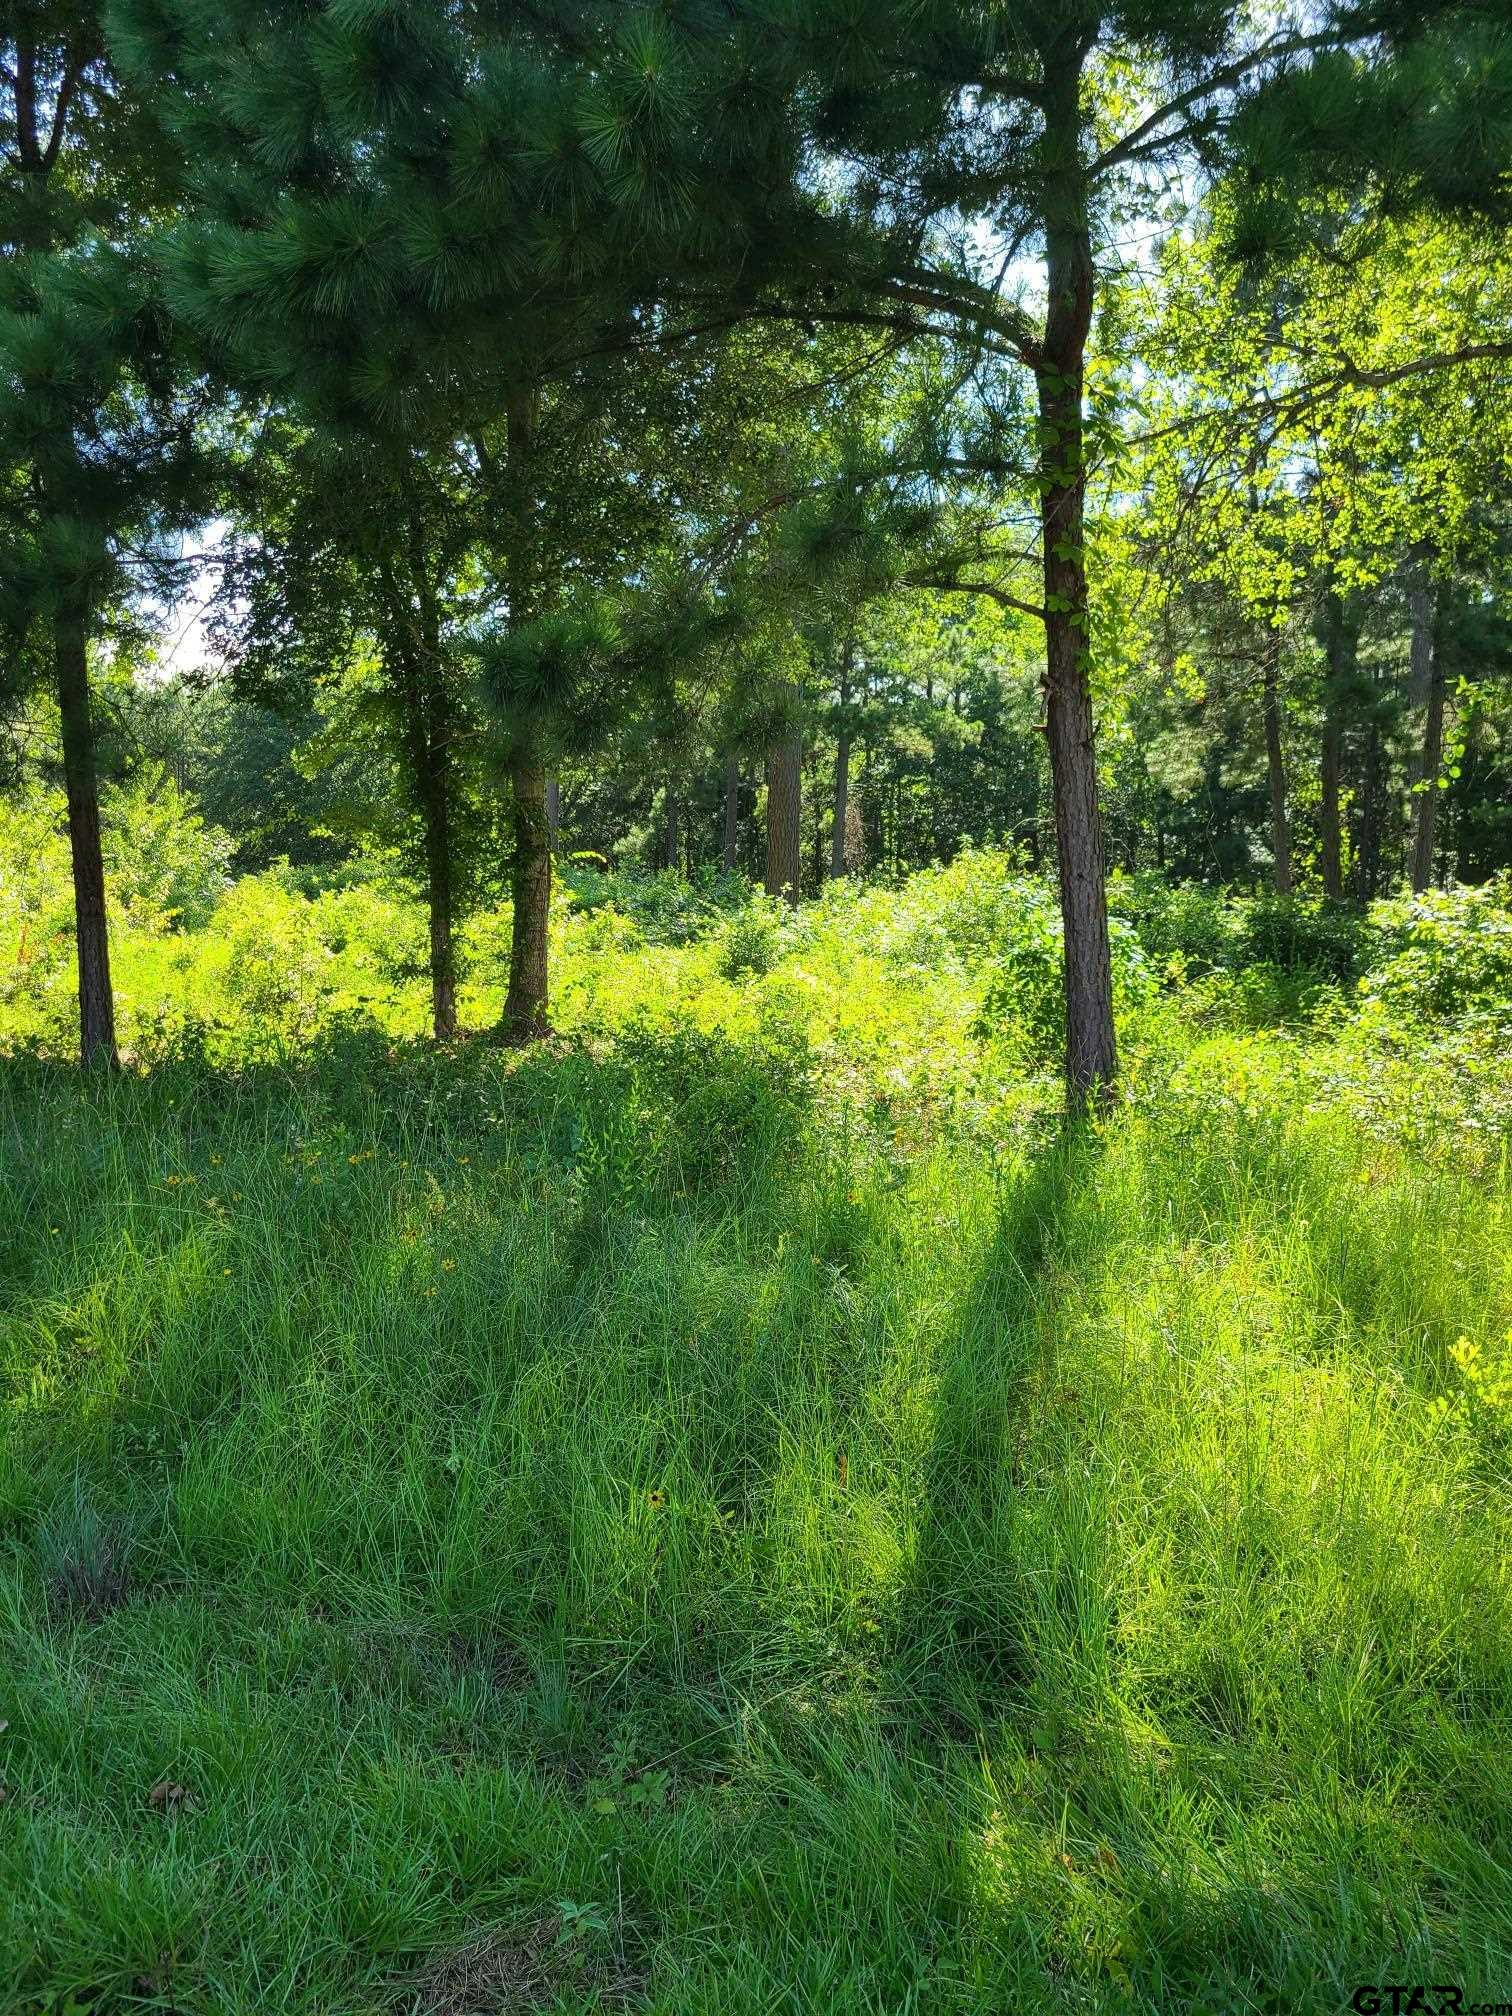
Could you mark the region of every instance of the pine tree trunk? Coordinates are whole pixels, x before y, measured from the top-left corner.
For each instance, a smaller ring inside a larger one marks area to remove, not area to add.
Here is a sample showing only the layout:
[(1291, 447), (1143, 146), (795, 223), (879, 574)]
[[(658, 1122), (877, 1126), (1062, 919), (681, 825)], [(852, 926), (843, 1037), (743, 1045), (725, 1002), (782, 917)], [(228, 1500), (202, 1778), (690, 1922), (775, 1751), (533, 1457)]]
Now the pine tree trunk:
[(669, 782), (665, 792), (665, 823), (663, 847), (663, 865), (667, 870), (676, 871), (679, 865), (680, 851), (680, 803), (674, 787)]
[(826, 876), (826, 862), (824, 844), (824, 813), (821, 793), (818, 785), (817, 768), (817, 759), (811, 759), (809, 769), (809, 786), (808, 795), (812, 805), (812, 864), (815, 890), (821, 890)]
[(549, 840), (553, 855), (557, 851), (560, 839), (561, 819), (561, 788), (559, 778), (553, 774), (546, 781), (546, 812)]
[(740, 803), (741, 768), (739, 758), (732, 754), (727, 759), (725, 779), (724, 813), (723, 866), (726, 873), (734, 873), (739, 867)]
[(1435, 620), (1434, 596), (1425, 581), (1413, 600), (1413, 642), (1414, 704), (1425, 708), (1424, 731), (1417, 776), (1418, 790), (1409, 877), (1415, 894), (1427, 890), (1433, 878), (1439, 788), (1438, 779), (1442, 761), (1446, 684), (1441, 637)]
[(1343, 862), (1342, 783), (1344, 740), (1343, 719), (1344, 691), (1354, 669), (1354, 647), (1348, 615), (1340, 595), (1330, 590), (1324, 610), (1324, 645), (1327, 662), (1320, 761), (1320, 865), (1325, 897), (1339, 902), (1344, 896)]
[(831, 876), (837, 879), (847, 874), (847, 842), (849, 799), (850, 734), (843, 726), (838, 733), (835, 770), (834, 815), (831, 855)]
[(406, 595), (389, 564), (379, 567), (389, 632), (385, 642), (385, 660), (390, 682), (400, 704), (414, 796), (420, 817), (425, 868), (433, 1036), (437, 1042), (454, 1042), (458, 1033), (453, 925), (453, 854), (449, 762), (451, 723), (443, 679), (436, 608), (428, 593), (422, 542), (416, 539), (410, 592)]
[(552, 871), (552, 860), (546, 804), (546, 778), (538, 757), (522, 751), (512, 763), (514, 863), (512, 873), (513, 924), (509, 983), (501, 1030), (505, 1043), (524, 1045), (548, 1034), (548, 934)]
[(1085, 348), (1091, 320), (1093, 279), (1086, 186), (1079, 156), (1079, 64), (1046, 65), (1045, 109), (1047, 312), (1043, 362), (1036, 372), (1041, 431), (1043, 556), (1046, 639), (1046, 722), (1051, 766), (1064, 938), (1067, 1102), (1075, 1112), (1110, 1093), (1117, 1071), (1105, 874), (1088, 653), (1084, 510), (1085, 474), (1082, 407)]
[(1264, 670), (1263, 704), (1275, 885), (1280, 895), (1290, 894), (1293, 888), (1290, 827), (1282, 729), (1282, 709), (1279, 688), (1279, 637), (1267, 640)]
[(95, 740), (89, 686), (85, 616), (80, 609), (65, 609), (57, 616), (54, 639), (56, 688), (59, 705), (74, 889), (81, 1062), (115, 1067), (118, 1063), (110, 963)]
[(434, 1037), (437, 1042), (454, 1042), (458, 1033), (453, 915), (452, 841), (448, 782), (436, 743), (432, 738), (424, 753), (421, 778), (421, 795), (426, 859), (429, 926), (429, 951)]
[(1364, 771), (1360, 801), (1356, 861), (1357, 894), (1362, 901), (1371, 902), (1379, 892), (1383, 832), (1386, 809), (1385, 755), (1379, 722), (1373, 719), (1366, 742)]
[(406, 666), (407, 681), (405, 694), (410, 730), (410, 754), (421, 817), (425, 859), (433, 1033), (437, 1042), (454, 1042), (458, 1033), (453, 925), (453, 877), (450, 790), (445, 748), (449, 728), (443, 696), (434, 689), (422, 699), (414, 666)]
[[(548, 1001), (549, 921), (553, 858), (547, 780), (543, 762), (528, 730), (521, 729), (511, 757), (513, 859), (511, 873), (513, 917), (509, 981), (500, 1031), (504, 1043), (521, 1046), (549, 1034)], [(517, 630), (533, 618), (537, 589), (531, 564), (533, 527), (536, 403), (532, 395), (516, 390), (505, 400), (511, 519), (507, 572), (510, 626)]]
[(850, 724), (846, 711), (849, 705), (850, 680), (855, 647), (852, 641), (847, 644), (841, 660), (839, 680), (840, 715), (838, 720), (834, 787), (833, 829), (831, 853), (831, 876), (836, 879), (843, 877), (848, 869), (847, 854), (851, 744)]
[(802, 738), (796, 727), (785, 731), (768, 753), (766, 768), (767, 793), (767, 850), (765, 888), (768, 895), (781, 896), (792, 905), (798, 902), (801, 870), (801, 796)]

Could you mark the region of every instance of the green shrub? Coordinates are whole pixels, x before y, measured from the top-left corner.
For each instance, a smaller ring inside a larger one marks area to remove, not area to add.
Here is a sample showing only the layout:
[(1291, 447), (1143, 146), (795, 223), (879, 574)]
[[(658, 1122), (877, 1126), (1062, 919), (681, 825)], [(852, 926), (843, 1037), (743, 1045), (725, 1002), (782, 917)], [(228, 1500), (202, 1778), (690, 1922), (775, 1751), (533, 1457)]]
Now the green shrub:
[(1241, 933), (1241, 912), (1226, 892), (1195, 883), (1170, 883), (1157, 874), (1146, 874), (1113, 877), (1109, 887), (1110, 912), (1132, 925), (1143, 950), (1156, 967), (1178, 976), (1203, 974), (1233, 964)]
[(726, 918), (741, 911), (750, 900), (751, 886), (745, 877), (705, 871), (690, 880), (669, 871), (646, 874), (627, 871), (605, 872), (579, 860), (564, 864), (560, 877), (575, 909), (590, 913), (610, 907), (633, 920), (648, 944), (682, 944), (709, 936)]
[[(1048, 1063), (1058, 1057), (1065, 1043), (1065, 1003), (1062, 923), (1056, 892), (1048, 885), (1019, 878), (1015, 882), (1016, 903), (998, 914), (999, 935), (977, 1025), (978, 1033), (1002, 1035), (1007, 1024), (1017, 1028), (1031, 1056)], [(1132, 925), (1116, 915), (1109, 919), (1115, 1010), (1122, 1017), (1148, 1005), (1158, 993), (1159, 981)]]
[(750, 975), (763, 975), (772, 970), (784, 954), (792, 935), (790, 908), (779, 899), (753, 893), (745, 906), (732, 914), (720, 933), (719, 967), (725, 977), (734, 980)]
[(1456, 1018), (1467, 1016), (1512, 1018), (1512, 878), (1504, 874), (1481, 887), (1431, 891), (1377, 903), (1370, 918), (1380, 946), (1380, 953), (1362, 983), (1362, 993), (1392, 1013), (1411, 1017)]
[(1368, 954), (1369, 932), (1363, 915), (1349, 906), (1314, 897), (1265, 893), (1241, 905), (1241, 928), (1234, 958), (1239, 965), (1266, 963), (1292, 973), (1305, 971), (1329, 980), (1346, 981), (1356, 976)]

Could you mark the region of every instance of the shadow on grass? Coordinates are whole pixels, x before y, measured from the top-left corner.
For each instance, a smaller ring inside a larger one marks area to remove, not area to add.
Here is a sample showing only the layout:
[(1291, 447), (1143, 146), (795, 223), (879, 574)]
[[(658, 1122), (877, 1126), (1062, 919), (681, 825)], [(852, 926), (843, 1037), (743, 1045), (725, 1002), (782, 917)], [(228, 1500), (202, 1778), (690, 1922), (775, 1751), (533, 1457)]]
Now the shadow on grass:
[(949, 1726), (1002, 1708), (1002, 1690), (1019, 1693), (1031, 1679), (1034, 1655), (1030, 1617), (1038, 1597), (1027, 1584), (1023, 1527), (1026, 1497), (1038, 1484), (1027, 1388), (1044, 1373), (1050, 1339), (1046, 1319), (1052, 1293), (1048, 1277), (1070, 1254), (1079, 1201), (1095, 1181), (1102, 1150), (1101, 1136), (1091, 1127), (1072, 1126), (1035, 1153), (1001, 1189), (992, 1240), (958, 1305), (939, 1357), (931, 1447), (924, 1466), (923, 1497), (912, 1574), (902, 1607), (897, 1679), (903, 1690), (936, 1701)]

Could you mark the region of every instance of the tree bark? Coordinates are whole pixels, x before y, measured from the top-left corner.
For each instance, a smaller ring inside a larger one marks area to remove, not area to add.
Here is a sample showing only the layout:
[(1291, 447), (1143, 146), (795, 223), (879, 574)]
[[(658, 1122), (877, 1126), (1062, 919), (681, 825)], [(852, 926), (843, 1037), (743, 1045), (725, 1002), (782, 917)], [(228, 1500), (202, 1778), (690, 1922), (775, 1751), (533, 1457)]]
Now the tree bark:
[(1339, 902), (1344, 897), (1342, 830), (1343, 710), (1345, 688), (1354, 670), (1354, 635), (1343, 599), (1332, 589), (1326, 599), (1324, 614), (1324, 644), (1327, 666), (1324, 694), (1324, 712), (1320, 756), (1320, 867), (1325, 897)]
[(675, 871), (679, 868), (680, 852), (680, 802), (674, 786), (669, 782), (666, 787), (664, 804), (665, 822), (663, 845), (663, 867), (670, 871)]
[(849, 704), (849, 685), (853, 646), (848, 645), (841, 661), (839, 684), (840, 711), (837, 729), (834, 794), (834, 818), (831, 854), (831, 876), (837, 880), (847, 874), (847, 824), (849, 812), (849, 783), (851, 744), (850, 727), (846, 711)]
[[(510, 764), (513, 853), (511, 883), (513, 911), (510, 974), (500, 1033), (505, 1044), (525, 1045), (549, 1033), (548, 1004), (549, 922), (553, 858), (546, 771), (538, 747), (539, 724), (516, 723)], [(512, 528), (507, 575), (510, 626), (518, 630), (533, 617), (537, 588), (531, 563), (533, 527), (532, 467), (535, 449), (536, 406), (531, 394), (515, 391), (505, 401)]]
[(1293, 878), (1287, 782), (1282, 731), (1282, 706), (1279, 688), (1280, 637), (1274, 633), (1267, 641), (1264, 668), (1263, 705), (1275, 885), (1279, 894), (1289, 895), (1293, 888)]
[(56, 619), (54, 640), (56, 688), (59, 707), (74, 891), (81, 1061), (85, 1065), (118, 1065), (101, 837), (96, 749), (89, 685), (85, 614), (78, 608), (64, 608)]
[(561, 817), (561, 790), (559, 778), (553, 774), (546, 780), (546, 811), (549, 839), (553, 854), (557, 850), (560, 839)]
[(1093, 276), (1087, 191), (1079, 147), (1079, 62), (1064, 53), (1046, 63), (1044, 154), (1048, 302), (1042, 358), (1036, 370), (1041, 436), (1041, 497), (1046, 640), (1046, 728), (1051, 766), (1064, 939), (1067, 1103), (1077, 1112), (1109, 1095), (1117, 1074), (1104, 856), (1088, 658), (1083, 413), (1085, 350), (1092, 314)]
[(725, 779), (724, 814), (723, 866), (726, 873), (734, 873), (739, 865), (740, 810), (739, 801), (741, 778), (741, 766), (738, 756), (732, 754), (727, 758)]
[(390, 565), (381, 565), (380, 576), (390, 634), (384, 650), (390, 680), (400, 700), (413, 787), (420, 818), (425, 869), (433, 1036), (437, 1042), (454, 1042), (458, 1033), (453, 922), (454, 892), (449, 748), (451, 728), (441, 657), (438, 614), (429, 586), (423, 541), (416, 530), (411, 537), (409, 594), (403, 590)]
[[(1446, 686), (1444, 656), (1434, 594), (1425, 580), (1413, 594), (1413, 646), (1414, 704), (1425, 707), (1424, 730), (1417, 777), (1418, 792), (1412, 842), (1410, 877), (1413, 891), (1420, 894), (1430, 886), (1433, 876), (1439, 792), (1438, 781), (1442, 760)], [(1423, 693), (1417, 693), (1420, 678)]]
[(452, 886), (452, 792), (446, 764), (446, 725), (436, 716), (445, 712), (438, 696), (432, 696), (427, 718), (415, 735), (415, 774), (419, 788), (419, 814), (425, 835), (425, 904), (429, 913), (429, 963), (431, 967), (431, 1031), (437, 1042), (455, 1042), (458, 1035), (458, 967), (452, 932), (454, 893)]
[(767, 792), (767, 850), (765, 892), (797, 905), (801, 870), (801, 799), (802, 737), (796, 726), (784, 731), (768, 752), (766, 768)]
[(848, 872), (847, 849), (847, 826), (849, 811), (850, 734), (843, 726), (838, 732), (835, 771), (834, 813), (831, 855), (831, 876), (838, 879)]
[(511, 764), (514, 854), (511, 880), (513, 908), (510, 974), (501, 1032), (505, 1042), (521, 1046), (548, 1034), (548, 935), (552, 872), (552, 860), (546, 804), (546, 777), (538, 756), (520, 751)]
[(1383, 831), (1386, 814), (1385, 754), (1379, 721), (1373, 719), (1367, 736), (1357, 832), (1356, 865), (1357, 895), (1365, 902), (1373, 901), (1379, 892)]

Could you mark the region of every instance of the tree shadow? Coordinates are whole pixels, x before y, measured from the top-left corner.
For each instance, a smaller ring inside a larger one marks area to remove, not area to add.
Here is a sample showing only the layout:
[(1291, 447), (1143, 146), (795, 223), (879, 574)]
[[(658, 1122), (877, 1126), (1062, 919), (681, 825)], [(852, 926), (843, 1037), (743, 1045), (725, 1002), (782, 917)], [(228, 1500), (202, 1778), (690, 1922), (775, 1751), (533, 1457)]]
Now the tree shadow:
[(1022, 1527), (1036, 1460), (1026, 1393), (1043, 1373), (1052, 1344), (1047, 1319), (1054, 1297), (1051, 1275), (1071, 1251), (1080, 1201), (1096, 1180), (1103, 1139), (1093, 1126), (1072, 1123), (1002, 1180), (991, 1242), (959, 1301), (938, 1357), (931, 1443), (923, 1467), (922, 1500), (910, 1574), (900, 1607), (894, 1682), (899, 1689), (933, 1703), (948, 1730), (976, 1724), (987, 1694), (1022, 1691), (1033, 1673), (1033, 1635), (1028, 1622), (1039, 1597), (1028, 1585)]

